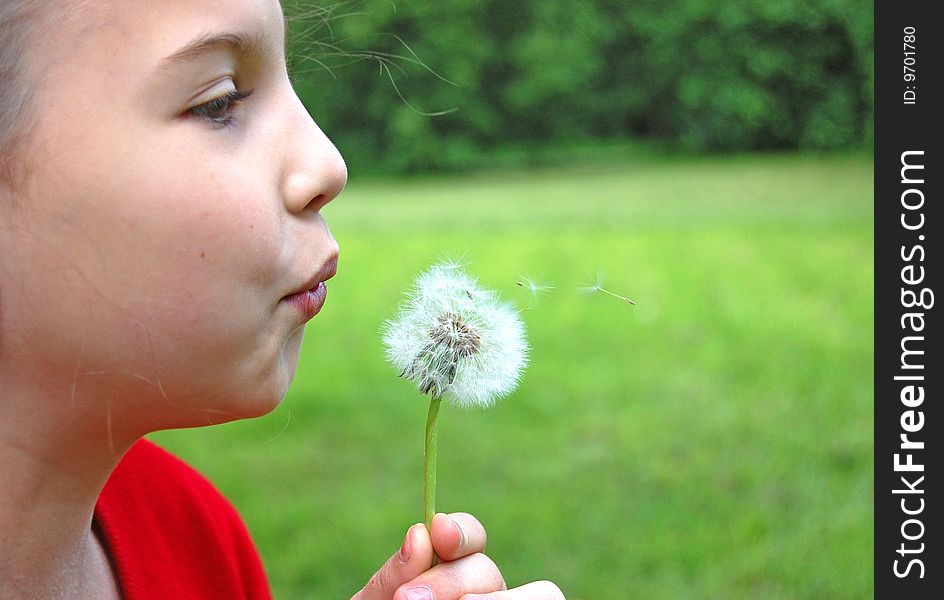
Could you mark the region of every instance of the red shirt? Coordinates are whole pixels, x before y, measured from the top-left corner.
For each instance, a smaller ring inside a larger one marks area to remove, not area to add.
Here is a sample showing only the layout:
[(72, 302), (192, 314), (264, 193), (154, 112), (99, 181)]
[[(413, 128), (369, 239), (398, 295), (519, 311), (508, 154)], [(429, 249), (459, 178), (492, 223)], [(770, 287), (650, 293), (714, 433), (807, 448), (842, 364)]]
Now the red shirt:
[(124, 600), (145, 600), (208, 599), (245, 600), (272, 599), (262, 563), (248, 532), (236, 510), (207, 479), (181, 460), (147, 440), (141, 439), (133, 446), (121, 460), (105, 485), (97, 501), (93, 519), (101, 529), (107, 549), (113, 560)]

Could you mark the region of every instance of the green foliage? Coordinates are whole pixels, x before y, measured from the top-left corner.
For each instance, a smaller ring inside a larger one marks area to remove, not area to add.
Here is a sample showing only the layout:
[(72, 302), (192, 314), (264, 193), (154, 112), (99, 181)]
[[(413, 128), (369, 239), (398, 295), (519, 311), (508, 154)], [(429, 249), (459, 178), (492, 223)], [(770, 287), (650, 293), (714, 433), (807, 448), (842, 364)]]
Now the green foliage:
[[(397, 180), (356, 181), (323, 212), (342, 248), (339, 275), (331, 281), (327, 308), (309, 323), (295, 380), (283, 406), (267, 417), (203, 429), (163, 432), (154, 436), (206, 473), (238, 507), (260, 549), (277, 599), (349, 598), (397, 548), (408, 526), (422, 519), (422, 450), (427, 401), (386, 362), (378, 328), (393, 313), (414, 276), (442, 253), (467, 254), (470, 272), (521, 308), (533, 350), (519, 390), (487, 411), (443, 408), (440, 421), (438, 508), (475, 513), (489, 529), (488, 553), (501, 567), (509, 586), (544, 577), (558, 582), (569, 599), (860, 599), (872, 596), (872, 319), (872, 164), (868, 157), (815, 155), (633, 160), (605, 166)], [(606, 287), (638, 301), (634, 307), (604, 295), (577, 293), (597, 268), (606, 274)], [(557, 289), (535, 300), (514, 282), (523, 271)]]
[(304, 14), (305, 0), (286, 0), (286, 13), (297, 16), (290, 27), (290, 53), (299, 77), (298, 92), (322, 128), (332, 136), (355, 172), (410, 172), (469, 169), (511, 160), (503, 152), (509, 146), (536, 148), (585, 141), (649, 137), (673, 147), (696, 151), (740, 151), (762, 149), (827, 149), (862, 146), (872, 142), (872, 6), (864, 0), (724, 0), (718, 3), (705, 0), (557, 0), (550, 2), (507, 2), (500, 0), (354, 0)]

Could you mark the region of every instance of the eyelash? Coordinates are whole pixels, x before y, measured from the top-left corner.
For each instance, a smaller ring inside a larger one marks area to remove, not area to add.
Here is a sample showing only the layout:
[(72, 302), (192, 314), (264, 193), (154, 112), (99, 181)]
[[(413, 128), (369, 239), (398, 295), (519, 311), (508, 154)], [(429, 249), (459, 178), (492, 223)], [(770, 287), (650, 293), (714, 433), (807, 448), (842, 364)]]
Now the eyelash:
[(235, 106), (250, 96), (254, 90), (243, 92), (235, 90), (222, 96), (198, 106), (189, 109), (189, 113), (206, 119), (215, 124), (222, 126), (231, 126), (233, 122), (234, 118), (232, 114)]

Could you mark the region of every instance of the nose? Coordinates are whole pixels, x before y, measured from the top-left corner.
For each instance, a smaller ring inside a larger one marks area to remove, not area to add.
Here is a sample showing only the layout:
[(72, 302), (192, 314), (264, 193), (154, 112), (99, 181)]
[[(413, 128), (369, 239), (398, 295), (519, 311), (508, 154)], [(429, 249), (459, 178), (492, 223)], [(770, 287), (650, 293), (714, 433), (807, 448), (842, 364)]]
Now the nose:
[(318, 211), (341, 193), (347, 181), (347, 168), (342, 156), (335, 146), (316, 124), (296, 95), (292, 93), (293, 103), (284, 130), (285, 134), (281, 142), (284, 170), (281, 178), (282, 196), (289, 212), (298, 213), (307, 210)]

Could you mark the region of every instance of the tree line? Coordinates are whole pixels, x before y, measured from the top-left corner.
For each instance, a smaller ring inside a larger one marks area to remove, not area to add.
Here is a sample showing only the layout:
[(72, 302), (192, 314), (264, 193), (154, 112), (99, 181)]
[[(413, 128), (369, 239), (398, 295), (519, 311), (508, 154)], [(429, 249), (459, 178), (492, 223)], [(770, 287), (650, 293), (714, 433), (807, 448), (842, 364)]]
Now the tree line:
[(837, 149), (868, 146), (872, 139), (873, 52), (872, 3), (862, 0), (675, 0), (550, 0), (529, 2), (501, 0), (360, 0), (312, 6), (305, 0), (285, 0), (285, 10), (290, 15), (289, 54), (299, 96), (356, 170), (371, 172), (410, 172), (465, 169), (489, 163), (490, 157), (516, 147), (523, 158), (531, 148), (643, 138), (673, 149), (697, 152), (723, 152), (780, 149)]

